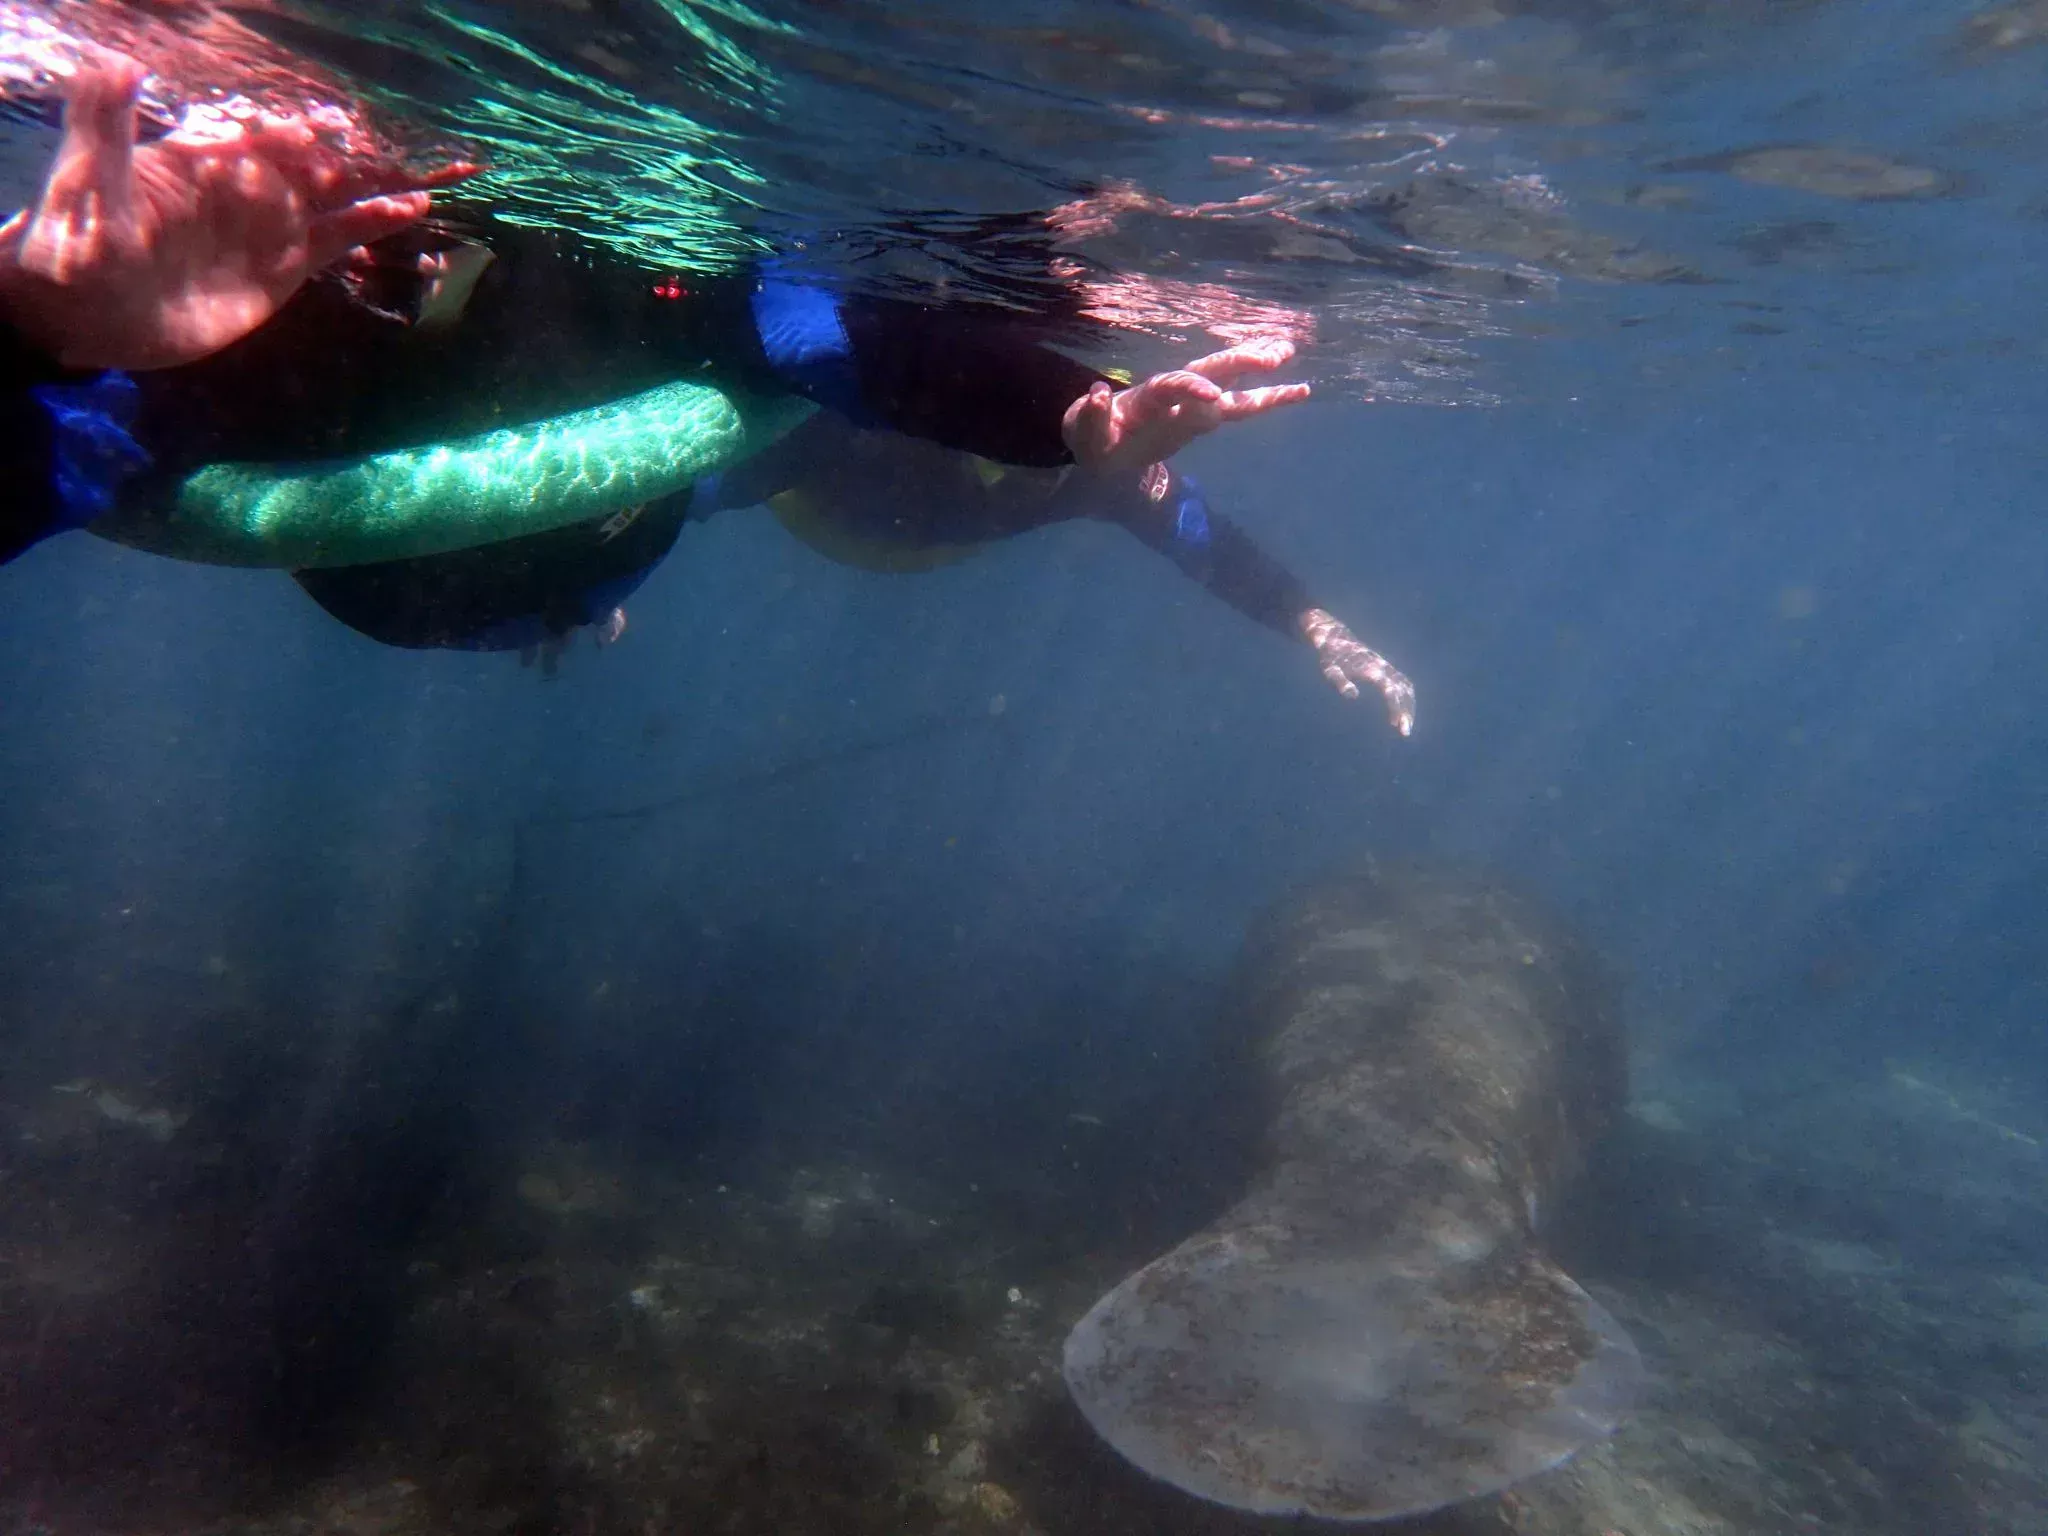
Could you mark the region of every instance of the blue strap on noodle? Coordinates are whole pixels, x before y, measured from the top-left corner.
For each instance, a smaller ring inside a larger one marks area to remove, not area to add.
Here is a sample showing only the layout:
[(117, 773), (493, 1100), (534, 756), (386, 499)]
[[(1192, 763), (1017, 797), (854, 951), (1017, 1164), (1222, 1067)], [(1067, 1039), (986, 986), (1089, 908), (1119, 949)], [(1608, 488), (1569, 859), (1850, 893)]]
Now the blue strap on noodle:
[(54, 483), (60, 505), (59, 522), (65, 528), (82, 527), (110, 511), (124, 482), (150, 467), (155, 459), (130, 435), (140, 391), (128, 374), (111, 370), (89, 384), (36, 386), (30, 394), (48, 413), (54, 425)]

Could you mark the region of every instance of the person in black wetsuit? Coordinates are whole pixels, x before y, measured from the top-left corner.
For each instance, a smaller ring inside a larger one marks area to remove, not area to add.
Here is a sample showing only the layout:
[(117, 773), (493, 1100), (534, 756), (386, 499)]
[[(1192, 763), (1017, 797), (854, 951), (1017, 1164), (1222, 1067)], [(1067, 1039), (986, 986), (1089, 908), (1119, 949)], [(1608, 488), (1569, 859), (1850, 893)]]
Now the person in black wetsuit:
[[(1006, 312), (838, 296), (771, 268), (727, 278), (658, 279), (534, 231), (491, 229), (489, 247), (436, 227), (375, 239), (425, 212), (423, 192), (373, 197), (360, 172), (319, 159), (295, 125), (265, 119), (223, 124), (212, 144), (133, 146), (137, 67), (124, 61), (75, 82), (63, 146), (39, 204), (10, 222), (0, 256), (0, 313), (15, 330), (13, 397), (0, 395), (0, 424), (28, 473), (2, 556), (54, 528), (89, 521), (122, 488), (163, 484), (214, 460), (279, 461), (367, 454), (538, 418), (694, 374), (733, 389), (808, 396), (854, 427), (884, 428), (999, 463), (1095, 476), (1068, 497), (974, 498), (928, 504), (920, 536), (933, 545), (972, 543), (1076, 515), (1113, 515), (1254, 616), (1310, 641), (1329, 680), (1353, 697), (1361, 680), (1381, 689), (1404, 735), (1413, 713), (1407, 682), (1303, 595), (1162, 463), (1176, 449), (1216, 425), (1306, 397), (1306, 385), (1230, 389), (1238, 375), (1270, 373), (1293, 349), (1254, 344), (1125, 388), (1046, 344), (1044, 322)], [(680, 501), (454, 555), (299, 574), (327, 610), (377, 638), (406, 645), (533, 646), (591, 623), (617, 632), (618, 601), (672, 545), (687, 509)], [(233, 172), (252, 163), (273, 174), (292, 218), (193, 217), (256, 183)], [(176, 366), (107, 397), (48, 379), (52, 366)], [(95, 209), (127, 205), (150, 216), (88, 257), (115, 278), (91, 304), (95, 263), (76, 249)], [(266, 266), (221, 247), (221, 228), (285, 238)], [(366, 237), (335, 275), (303, 283), (338, 246)], [(337, 213), (311, 217), (315, 193)], [(19, 338), (44, 339), (41, 357)]]
[[(497, 257), (452, 299), (465, 312), (424, 355), (456, 369), (444, 381), (410, 349), (405, 379), (340, 393), (414, 405), (424, 396), (475, 401), (478, 386), (514, 420), (546, 413), (601, 382), (622, 395), (684, 368), (741, 391), (802, 393), (826, 408), (762, 454), (695, 490), (630, 514), (449, 555), (294, 573), (328, 613), (376, 640), (400, 646), (536, 650), (548, 665), (580, 627), (614, 639), (625, 621), (620, 603), (674, 544), (686, 520), (764, 502), (807, 541), (842, 560), (883, 569), (917, 569), (994, 540), (1080, 517), (1117, 522), (1244, 615), (1313, 650), (1323, 674), (1347, 698), (1374, 687), (1403, 735), (1412, 728), (1413, 689), (1224, 515), (1165, 456), (1217, 423), (1306, 397), (1306, 385), (1231, 390), (1240, 374), (1268, 375), (1293, 355), (1285, 342), (1235, 347), (1129, 389), (1051, 345), (1070, 329), (1056, 302), (1033, 313), (836, 294), (822, 282), (772, 263), (734, 278), (649, 277), (580, 249), (563, 237), (501, 226), (464, 232), (422, 230), (388, 243), (381, 268), (357, 288), (398, 321), (432, 325), (418, 276), (487, 244)], [(236, 396), (241, 356), (196, 370), (199, 392), (182, 394), (181, 439), (201, 440), (221, 409), (205, 399), (211, 372)], [(240, 351), (292, 350), (295, 311)], [(340, 420), (344, 401), (289, 407), (299, 419)], [(373, 432), (420, 429), (416, 414)], [(550, 362), (542, 379), (528, 364), (539, 349)], [(342, 323), (337, 313), (310, 323), (323, 331)]]

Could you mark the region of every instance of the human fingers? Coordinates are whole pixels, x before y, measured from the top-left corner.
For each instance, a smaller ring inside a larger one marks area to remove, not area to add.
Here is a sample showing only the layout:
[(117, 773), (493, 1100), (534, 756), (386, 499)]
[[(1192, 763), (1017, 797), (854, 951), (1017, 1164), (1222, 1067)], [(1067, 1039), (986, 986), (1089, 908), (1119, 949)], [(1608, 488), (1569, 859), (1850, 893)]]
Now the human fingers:
[(331, 211), (375, 197), (442, 188), (479, 173), (482, 165), (464, 157), (423, 169), (404, 165), (378, 146), (351, 112), (334, 104), (280, 112), (266, 110), (245, 98), (188, 109), (177, 130), (155, 146), (169, 157), (228, 149), (273, 168), (316, 211)]
[(426, 191), (369, 198), (311, 220), (308, 233), (308, 271), (318, 271), (356, 247), (370, 244), (414, 224), (428, 212), (432, 201)]
[(1212, 404), (1220, 400), (1224, 393), (1223, 388), (1211, 379), (1187, 369), (1179, 369), (1155, 375), (1122, 393), (1125, 415), (1134, 419), (1173, 414), (1189, 406)]
[(1232, 380), (1246, 373), (1272, 372), (1290, 362), (1296, 353), (1293, 343), (1283, 338), (1268, 338), (1238, 345), (1197, 359), (1185, 365), (1183, 371), (1198, 374), (1227, 387)]
[(133, 152), (138, 94), (146, 72), (139, 63), (118, 53), (98, 51), (79, 67), (69, 83), (60, 145), (19, 251), (22, 265), (53, 282), (68, 283), (78, 262), (90, 262), (112, 233), (127, 234), (132, 216)]
[(1155, 460), (1169, 457), (1206, 432), (1213, 432), (1223, 424), (1223, 390), (1216, 382), (1178, 368), (1174, 373), (1156, 373), (1147, 381), (1116, 395), (1116, 420), (1124, 432), (1166, 432), (1178, 437), (1178, 447), (1156, 451)]
[(1114, 445), (1114, 392), (1107, 382), (1098, 380), (1069, 406), (1062, 420), (1062, 438), (1078, 464), (1087, 465), (1099, 462), (1107, 457)]
[(1320, 669), (1325, 679), (1342, 695), (1348, 699), (1356, 699), (1359, 695), (1359, 689), (1347, 674), (1343, 666), (1333, 659), (1323, 659), (1320, 664)]
[(465, 158), (418, 170), (382, 156), (347, 147), (319, 125), (298, 115), (264, 115), (251, 126), (244, 151), (269, 161), (305, 194), (314, 208), (331, 209), (373, 198), (448, 187), (478, 173), (482, 166)]
[(1393, 726), (1399, 735), (1415, 735), (1415, 685), (1384, 662), (1384, 657), (1377, 657), (1383, 675), (1376, 679), (1380, 693), (1386, 700), (1386, 722)]
[(1200, 437), (1216, 429), (1223, 421), (1221, 406), (1223, 391), (1211, 380), (1183, 371), (1155, 377), (1118, 397), (1118, 434), (1123, 455), (1144, 464), (1172, 457)]
[(1217, 401), (1222, 421), (1238, 421), (1311, 398), (1312, 389), (1307, 383), (1263, 387), (1224, 393)]
[(1382, 686), (1393, 728), (1404, 738), (1411, 736), (1414, 728), (1416, 695), (1412, 683), (1402, 674), (1389, 668), (1389, 676)]
[[(1328, 677), (1333, 663), (1345, 674), (1347, 682), (1354, 679), (1374, 686), (1384, 697), (1391, 725), (1403, 738), (1412, 735), (1415, 715), (1415, 689), (1410, 681), (1375, 651), (1352, 639), (1338, 648), (1338, 655), (1325, 658), (1324, 671)], [(1354, 686), (1344, 691), (1347, 698), (1358, 697), (1358, 689)]]
[(140, 62), (117, 52), (98, 50), (77, 69), (69, 84), (57, 165), (63, 169), (76, 168), (100, 195), (126, 195), (130, 175), (137, 127), (138, 99), (147, 71)]
[(348, 159), (331, 150), (270, 152), (267, 146), (263, 152), (306, 196), (315, 208), (332, 209), (378, 197), (393, 196), (443, 187), (476, 173), (476, 167), (465, 162), (456, 175), (444, 168), (421, 174), (399, 166)]
[(1359, 683), (1368, 683), (1382, 692), (1393, 728), (1405, 738), (1412, 733), (1415, 715), (1415, 691), (1411, 682), (1381, 655), (1359, 642), (1342, 622), (1323, 609), (1309, 609), (1299, 617), (1301, 632), (1314, 648), (1322, 676), (1348, 700), (1360, 697)]
[(459, 161), (418, 172), (401, 165), (352, 158), (342, 159), (331, 154), (304, 178), (317, 206), (332, 206), (341, 202), (358, 202), (378, 197), (396, 196), (445, 188), (480, 173), (482, 165), (471, 161)]
[(1128, 405), (1121, 432), (1126, 456), (1148, 464), (1172, 457), (1222, 424), (1221, 391), (1208, 381), (1193, 377), (1190, 384), (1177, 380), (1150, 384)]
[(435, 190), (442, 189), (480, 174), (484, 168), (482, 162), (460, 159), (409, 176), (409, 189)]

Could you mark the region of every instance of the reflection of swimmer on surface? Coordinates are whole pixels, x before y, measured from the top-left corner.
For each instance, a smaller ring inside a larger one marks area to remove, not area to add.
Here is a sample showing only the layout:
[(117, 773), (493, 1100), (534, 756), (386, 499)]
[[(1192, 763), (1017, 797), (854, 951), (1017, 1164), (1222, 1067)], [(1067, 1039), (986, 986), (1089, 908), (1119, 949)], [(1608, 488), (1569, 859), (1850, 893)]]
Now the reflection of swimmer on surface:
[[(1413, 691), (1163, 462), (1200, 434), (1307, 397), (1307, 385), (1236, 387), (1286, 364), (1290, 343), (1247, 343), (1126, 388), (1050, 346), (1051, 325), (1010, 311), (842, 296), (772, 264), (732, 277), (657, 279), (551, 236), (491, 227), (488, 245), (441, 227), (357, 246), (419, 218), (426, 193), (379, 196), (383, 183), (318, 149), (327, 141), (285, 118), (221, 122), (209, 143), (134, 146), (137, 68), (123, 61), (73, 80), (64, 142), (37, 207), (17, 216), (0, 291), (12, 340), (9, 446), (44, 473), (4, 552), (81, 523), (144, 548), (233, 563), (288, 563), (329, 612), (391, 644), (558, 650), (577, 627), (621, 628), (620, 603), (671, 545), (689, 508), (686, 495), (637, 496), (631, 475), (572, 474), (553, 525), (507, 537), (545, 491), (543, 471), (508, 454), (503, 426), (627, 421), (680, 488), (693, 461), (630, 415), (636, 390), (654, 399), (683, 379), (710, 387), (685, 410), (796, 397), (827, 412), (786, 451), (761, 462), (755, 433), (733, 426), (705, 468), (753, 455), (704, 505), (713, 511), (749, 485), (820, 539), (938, 555), (1075, 516), (1110, 516), (1253, 618), (1307, 641), (1340, 692), (1376, 686), (1405, 734)], [(859, 486), (806, 496), (833, 450), (858, 430), (885, 432), (907, 457), (883, 481), (910, 466), (908, 438), (1019, 470), (1072, 471), (1064, 484), (986, 476), (978, 494), (927, 498), (910, 521), (886, 522)], [(394, 453), (442, 528), (388, 560), (392, 498), (347, 491), (348, 476), (374, 488)], [(195, 544), (186, 519), (190, 488), (225, 463), (242, 485), (229, 533), (257, 550)], [(274, 512), (322, 499), (354, 512), (292, 548), (320, 559), (265, 559)], [(498, 458), (444, 488), (446, 461), (463, 466), (485, 444)], [(73, 378), (63, 368), (174, 367), (174, 372)], [(341, 466), (311, 490), (295, 465)], [(303, 280), (346, 249), (347, 259), (317, 283)], [(95, 221), (92, 208), (130, 209), (134, 216)], [(556, 463), (587, 461), (572, 441)]]

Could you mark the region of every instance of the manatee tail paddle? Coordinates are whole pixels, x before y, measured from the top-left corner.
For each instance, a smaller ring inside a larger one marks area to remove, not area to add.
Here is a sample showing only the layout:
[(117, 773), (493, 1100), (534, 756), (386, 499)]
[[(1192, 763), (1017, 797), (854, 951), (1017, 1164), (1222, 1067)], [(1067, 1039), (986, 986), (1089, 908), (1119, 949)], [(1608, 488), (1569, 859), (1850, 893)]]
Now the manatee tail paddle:
[(1076, 1325), (1065, 1344), (1064, 1373), (1073, 1398), (1096, 1431), (1140, 1469), (1200, 1498), (1252, 1512), (1370, 1522), (1414, 1515), (1494, 1492), (1554, 1466), (1613, 1431), (1640, 1386), (1642, 1370), (1634, 1345), (1607, 1311), (1539, 1251), (1516, 1242), (1464, 1262), (1443, 1263), (1410, 1244), (1333, 1252), (1264, 1222), (1234, 1227), (1226, 1219), (1123, 1280)]

